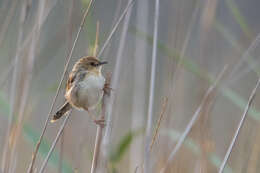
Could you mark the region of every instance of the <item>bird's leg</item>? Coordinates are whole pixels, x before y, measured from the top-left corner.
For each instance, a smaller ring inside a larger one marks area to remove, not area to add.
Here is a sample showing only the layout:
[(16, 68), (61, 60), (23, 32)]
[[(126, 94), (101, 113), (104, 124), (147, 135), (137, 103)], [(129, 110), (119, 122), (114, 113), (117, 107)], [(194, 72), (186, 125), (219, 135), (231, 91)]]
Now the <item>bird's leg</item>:
[(97, 119), (99, 120), (95, 119), (94, 122), (102, 128), (104, 128), (106, 124), (105, 123), (105, 119), (101, 118), (103, 119)]
[(104, 86), (103, 90), (106, 95), (110, 95), (111, 90), (113, 90), (110, 86), (110, 84), (109, 83), (105, 83)]
[(104, 128), (105, 124), (105, 119), (104, 118), (100, 119), (96, 119), (94, 115), (88, 110), (87, 111), (94, 123), (98, 125), (102, 128)]

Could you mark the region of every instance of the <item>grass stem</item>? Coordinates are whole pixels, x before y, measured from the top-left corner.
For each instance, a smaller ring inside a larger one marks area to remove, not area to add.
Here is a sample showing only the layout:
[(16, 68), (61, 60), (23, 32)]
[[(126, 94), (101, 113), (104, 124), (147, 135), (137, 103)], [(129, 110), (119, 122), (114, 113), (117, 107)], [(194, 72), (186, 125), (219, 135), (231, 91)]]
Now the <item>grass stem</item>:
[(260, 78), (259, 78), (255, 87), (252, 91), (247, 104), (244, 110), (244, 112), (240, 121), (237, 128), (235, 133), (230, 144), (228, 149), (223, 160), (219, 169), (218, 173), (222, 173), (229, 158), (236, 141), (242, 126), (243, 126), (243, 124), (248, 113), (249, 109), (250, 108), (253, 101), (255, 97), (257, 89), (260, 83)]
[(149, 173), (151, 172), (150, 163), (150, 146), (149, 148), (152, 138), (152, 131), (153, 117), (153, 113), (154, 95), (155, 81), (156, 73), (156, 69), (157, 49), (158, 32), (159, 20), (159, 0), (155, 0), (155, 7), (153, 35), (154, 41), (153, 39), (152, 58), (151, 72), (150, 81), (149, 97), (148, 104), (148, 114), (146, 132), (145, 146), (144, 161), (144, 173)]

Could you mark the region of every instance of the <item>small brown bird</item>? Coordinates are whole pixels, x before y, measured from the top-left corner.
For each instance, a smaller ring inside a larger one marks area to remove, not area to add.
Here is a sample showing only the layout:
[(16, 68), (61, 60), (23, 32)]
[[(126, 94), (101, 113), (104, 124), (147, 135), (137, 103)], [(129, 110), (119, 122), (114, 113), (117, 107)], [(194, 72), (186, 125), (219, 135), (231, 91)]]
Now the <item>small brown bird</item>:
[(88, 111), (95, 108), (101, 100), (103, 96), (104, 92), (105, 79), (101, 73), (102, 65), (107, 63), (106, 61), (102, 62), (95, 57), (89, 56), (80, 59), (75, 63), (67, 81), (66, 86), (66, 91), (65, 95), (66, 101), (64, 105), (55, 113), (51, 122), (54, 122), (65, 114), (74, 107), (75, 108), (82, 110), (82, 109)]

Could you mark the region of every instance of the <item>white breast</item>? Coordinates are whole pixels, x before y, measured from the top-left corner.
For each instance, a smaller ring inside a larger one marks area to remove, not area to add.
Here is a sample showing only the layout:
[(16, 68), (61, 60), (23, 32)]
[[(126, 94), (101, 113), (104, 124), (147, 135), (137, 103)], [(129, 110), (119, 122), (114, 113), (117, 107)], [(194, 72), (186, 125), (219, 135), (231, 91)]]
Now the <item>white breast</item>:
[(101, 89), (103, 89), (105, 81), (104, 77), (102, 75), (96, 76), (98, 75), (88, 75), (81, 83), (80, 81), (80, 85), (85, 88)]
[(83, 109), (84, 107), (90, 109), (94, 108), (100, 101), (103, 96), (103, 90), (105, 82), (105, 80), (103, 76), (101, 75), (88, 75), (83, 81), (79, 83), (80, 88), (79, 89), (78, 94), (80, 101), (80, 102), (85, 105), (82, 105)]

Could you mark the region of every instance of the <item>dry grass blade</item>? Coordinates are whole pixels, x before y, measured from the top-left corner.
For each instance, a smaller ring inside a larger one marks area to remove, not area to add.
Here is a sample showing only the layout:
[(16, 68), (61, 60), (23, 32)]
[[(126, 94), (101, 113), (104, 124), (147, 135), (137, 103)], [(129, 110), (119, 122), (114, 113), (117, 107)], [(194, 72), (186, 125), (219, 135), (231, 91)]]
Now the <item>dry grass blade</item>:
[(51, 147), (42, 165), (39, 171), (39, 173), (43, 173), (47, 165), (49, 159), (58, 141), (58, 140), (60, 137), (69, 118), (72, 112), (73, 111), (70, 111), (63, 122), (63, 123), (60, 128), (56, 136), (54, 141), (53, 142)]
[(162, 108), (157, 124), (152, 140), (150, 146), (150, 153), (151, 151), (153, 146), (155, 142), (158, 135), (158, 133), (162, 119), (165, 113), (167, 104), (168, 104), (168, 98), (166, 97), (163, 101)]
[[(158, 135), (158, 133), (161, 123), (163, 117), (165, 113), (168, 102), (168, 98), (167, 97), (163, 100), (162, 109), (160, 113), (159, 119), (158, 119), (156, 127), (152, 140), (150, 144), (149, 152), (151, 152), (154, 144)], [(136, 173), (139, 167), (143, 168), (144, 164), (143, 162), (139, 165), (141, 166), (136, 166), (135, 171)]]
[(245, 120), (246, 116), (253, 101), (255, 97), (257, 89), (260, 83), (260, 78), (259, 78), (255, 87), (252, 91), (247, 104), (244, 111), (243, 115), (239, 123), (236, 131), (230, 144), (228, 149), (222, 162), (220, 168), (218, 172), (221, 173), (222, 173), (228, 160), (234, 146), (240, 131), (242, 126), (243, 126), (243, 124)]
[(115, 24), (113, 28), (108, 37), (103, 46), (99, 52), (97, 57), (100, 57), (104, 51), (111, 39), (118, 27), (121, 22), (129, 10), (130, 8), (136, 0), (130, 0), (128, 4), (118, 20)]
[(61, 78), (58, 88), (53, 100), (48, 116), (45, 122), (44, 127), (38, 142), (37, 143), (35, 149), (32, 156), (32, 160), (29, 167), (28, 172), (28, 173), (32, 173), (33, 171), (33, 167), (38, 151), (43, 137), (47, 127), (47, 125), (49, 121), (55, 103), (61, 87), (62, 83), (64, 79), (64, 77), (68, 69), (69, 64), (72, 57), (73, 51), (75, 47), (81, 31), (85, 22), (86, 18), (89, 13), (90, 7), (91, 7), (94, 0), (91, 0), (84, 14), (80, 25), (75, 39), (73, 43), (73, 45), (71, 49), (65, 66), (64, 71)]
[(198, 118), (202, 109), (206, 103), (212, 92), (216, 90), (217, 85), (223, 76), (227, 68), (227, 66), (224, 67), (224, 68), (218, 76), (214, 83), (207, 91), (203, 98), (201, 103), (194, 114), (186, 127), (184, 132), (183, 132), (176, 145), (171, 152), (166, 162), (164, 167), (160, 170), (160, 173), (164, 173), (165, 172), (167, 168), (169, 163), (171, 162), (178, 151), (182, 145), (184, 141), (188, 135), (191, 129)]
[(151, 172), (150, 163), (149, 165), (150, 159), (150, 149), (149, 144), (151, 143), (152, 131), (153, 113), (154, 93), (155, 82), (156, 68), (157, 47), (158, 33), (159, 13), (159, 0), (155, 0), (155, 6), (154, 25), (153, 38), (155, 39), (153, 40), (152, 57), (151, 73), (150, 82), (149, 98), (148, 107), (148, 114), (146, 132), (145, 146), (144, 161), (144, 173), (146, 173)]
[(99, 35), (99, 20), (96, 25), (96, 35), (94, 47), (93, 56), (95, 56), (96, 57), (98, 49), (98, 45)]

